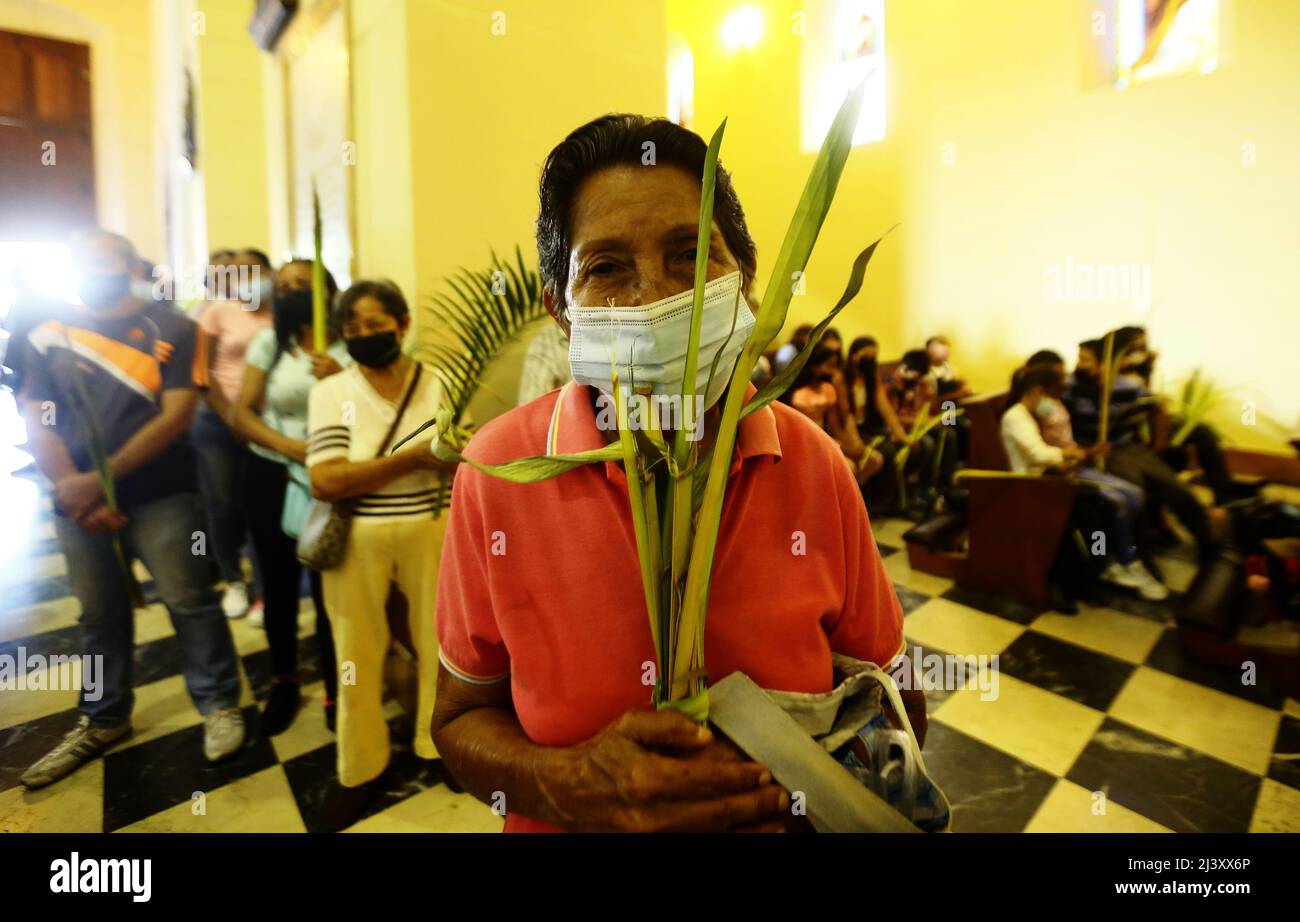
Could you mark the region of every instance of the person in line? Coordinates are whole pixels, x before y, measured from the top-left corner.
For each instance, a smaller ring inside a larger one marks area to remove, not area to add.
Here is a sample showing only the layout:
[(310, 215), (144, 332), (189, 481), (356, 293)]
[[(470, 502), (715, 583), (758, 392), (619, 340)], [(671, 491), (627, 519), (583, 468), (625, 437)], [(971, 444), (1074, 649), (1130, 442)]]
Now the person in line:
[[(506, 802), (506, 830), (780, 830), (790, 801), (765, 768), (675, 710), (653, 710), (643, 664), (654, 661), (623, 471), (614, 463), (582, 466), (535, 485), (504, 482), (464, 464), (457, 470), (439, 577), (437, 619), (441, 663), (433, 735), (444, 763), (462, 786), (484, 802)], [(826, 693), (832, 684), (832, 650), (887, 666), (902, 652), (901, 609), (879, 555), (858, 489), (835, 442), (804, 416), (778, 401), (741, 420), (713, 570), (703, 658), (714, 681), (739, 668), (765, 688)], [(581, 311), (601, 306), (649, 307), (693, 288), (705, 141), (668, 120), (609, 114), (577, 128), (549, 154), (542, 171), (537, 236), (546, 307), (567, 332)], [(564, 454), (602, 447), (617, 435), (597, 424), (598, 385), (575, 382), (489, 422), (465, 449), (477, 463), (495, 463), (551, 451)], [(730, 177), (720, 164), (706, 277), (750, 291), (758, 258)], [(680, 325), (670, 316), (652, 354), (636, 355), (633, 378), (647, 381), (650, 367), (677, 366)], [(706, 406), (704, 438), (715, 431), (725, 390)], [(923, 694), (907, 691), (913, 725), (923, 728)], [(806, 556), (790, 554), (790, 535), (797, 529), (810, 537)], [(657, 167), (641, 166), (643, 144), (655, 144)], [(668, 394), (682, 383), (661, 381)], [(740, 342), (721, 361), (734, 361)]]
[(1006, 408), (1000, 421), (1000, 435), (1013, 471), (1040, 475), (1049, 470), (1072, 473), (1090, 485), (1107, 505), (1108, 548), (1114, 548), (1114, 559), (1108, 561), (1100, 575), (1102, 579), (1115, 585), (1136, 590), (1146, 599), (1157, 601), (1168, 598), (1168, 590), (1145, 567), (1139, 557), (1136, 542), (1136, 524), (1144, 498), (1141, 490), (1128, 482), (1081, 465), (1089, 456), (1089, 452), (1072, 443), (1063, 446), (1048, 444), (1040, 428), (1041, 421), (1054, 412), (1065, 386), (1065, 368), (1046, 362), (1019, 369), (1013, 374)]
[[(210, 557), (192, 551), (194, 536), (205, 530), (193, 455), (187, 434), (207, 369), (202, 333), (173, 305), (150, 298), (151, 284), (130, 241), (96, 229), (73, 240), (70, 250), (81, 307), (68, 309), (61, 320), (47, 320), (30, 329), (23, 399), (31, 451), (53, 488), (56, 530), (72, 589), (80, 605), (80, 650), (102, 658), (102, 692), (92, 700), (83, 688), (78, 699), (79, 721), (60, 743), (25, 771), (19, 780), (34, 789), (59, 780), (126, 737), (132, 730), (134, 613), (126, 579), (111, 538), (119, 537), (128, 561), (137, 556), (147, 568), (172, 621), (183, 658), (183, 675), (192, 701), (204, 719), (203, 752), (210, 762), (238, 752), (246, 732), (239, 706), (240, 678), (232, 637), (220, 606)], [(110, 508), (94, 468), (92, 426), (97, 428), (114, 482), (116, 508)]]
[(847, 389), (840, 366), (841, 353), (818, 343), (792, 386), (791, 405), (810, 419), (838, 443), (860, 487), (881, 469), (885, 459), (880, 452), (868, 449), (859, 434), (848, 407)]
[(339, 659), (354, 664), (356, 682), (341, 686), (338, 731), (338, 779), (344, 788), (363, 788), (380, 778), (390, 760), (389, 731), (383, 712), (384, 662), (391, 638), (385, 602), (393, 585), (408, 601), (410, 636), (417, 659), (418, 681), (414, 750), (421, 759), (437, 758), (431, 731), (437, 676), (437, 639), (432, 614), (436, 604), (437, 570), (446, 522), (440, 508), (447, 475), (454, 467), (435, 458), (427, 434), (392, 452), (390, 448), (445, 407), (445, 395), (437, 376), (402, 352), (401, 344), (410, 326), (409, 308), (400, 290), (388, 281), (361, 281), (342, 293), (335, 311), (353, 365), (313, 386), (310, 397), (308, 467), (313, 495), (319, 500), (353, 503), (353, 521), (343, 562), (323, 574), (325, 601), (332, 618)]
[[(235, 429), (249, 444), (250, 453), (246, 457), (242, 501), (263, 583), (264, 621), (274, 674), (270, 693), (261, 721), (267, 735), (278, 735), (290, 726), (301, 702), (297, 636), (300, 586), (304, 569), (297, 559), (296, 540), (284, 532), (283, 517), (291, 464), (304, 464), (307, 452), (308, 402), (311, 385), (340, 371), (349, 360), (346, 346), (331, 328), (325, 352), (314, 352), (311, 260), (295, 259), (281, 266), (274, 279), (272, 327), (257, 332), (246, 349), (244, 373), (234, 410)], [(316, 611), (316, 638), (322, 676), (325, 686), (325, 720), (330, 729), (334, 728), (338, 673), (320, 573), (308, 571), (311, 595)], [(338, 290), (332, 276), (326, 272), (327, 293), (331, 302)]]
[(198, 461), (201, 491), (206, 505), (212, 545), (225, 586), (221, 606), (228, 618), (242, 618), (249, 610), (250, 596), (243, 572), (240, 552), (247, 530), (239, 495), (247, 452), (243, 442), (231, 429), (234, 406), (243, 377), (245, 353), (255, 334), (272, 326), (272, 269), (266, 255), (254, 250), (244, 250), (230, 258), (229, 264), (242, 268), (249, 285), (231, 292), (233, 299), (212, 301), (203, 308), (197, 320), (209, 340), (211, 386), (205, 390), (191, 433)]
[[(1209, 515), (1190, 489), (1180, 481), (1176, 473), (1148, 446), (1141, 441), (1141, 428), (1145, 415), (1142, 402), (1150, 396), (1136, 376), (1120, 374), (1112, 382), (1107, 436), (1104, 447), (1106, 471), (1140, 487), (1151, 502), (1168, 507), (1194, 537), (1202, 563), (1211, 558), (1218, 550)], [(1080, 344), (1076, 368), (1061, 399), (1068, 411), (1075, 440), (1084, 447), (1099, 446), (1100, 440), (1103, 341), (1091, 340)]]

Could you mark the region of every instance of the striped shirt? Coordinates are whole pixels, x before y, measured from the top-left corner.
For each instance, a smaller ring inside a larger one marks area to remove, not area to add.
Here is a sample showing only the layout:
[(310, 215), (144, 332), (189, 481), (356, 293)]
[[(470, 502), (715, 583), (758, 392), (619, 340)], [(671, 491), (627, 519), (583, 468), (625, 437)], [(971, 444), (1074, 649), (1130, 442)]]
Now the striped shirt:
[[(366, 379), (359, 365), (354, 364), (343, 371), (318, 382), (311, 389), (308, 413), (308, 467), (335, 459), (360, 462), (376, 459), (381, 442), (394, 420), (396, 405), (379, 395)], [(397, 477), (379, 489), (355, 498), (354, 514), (356, 523), (380, 523), (433, 515), (445, 486), (443, 476), (431, 470), (419, 470)], [(385, 452), (432, 417), (444, 402), (443, 388), (435, 375), (426, 367)]]
[[(166, 302), (151, 302), (128, 317), (105, 319), (84, 308), (68, 307), (59, 318), (46, 320), (28, 331), (25, 370), (25, 398), (47, 405), (49, 425), (63, 441), (76, 468), (84, 472), (94, 470), (91, 428), (97, 429), (105, 452), (111, 455), (161, 413), (163, 393), (168, 390), (190, 390), (208, 386), (206, 338), (192, 320)], [(117, 480), (115, 487), (118, 504), (127, 511), (154, 500), (197, 489), (195, 460), (188, 436), (184, 433), (131, 473)]]

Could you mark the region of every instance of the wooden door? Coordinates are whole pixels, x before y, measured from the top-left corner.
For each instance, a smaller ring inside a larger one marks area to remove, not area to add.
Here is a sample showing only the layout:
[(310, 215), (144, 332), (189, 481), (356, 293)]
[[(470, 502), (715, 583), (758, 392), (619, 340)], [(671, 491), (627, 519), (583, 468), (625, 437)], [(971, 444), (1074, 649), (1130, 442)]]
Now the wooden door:
[(0, 30), (0, 241), (63, 240), (75, 229), (96, 223), (90, 77), (90, 48), (86, 45)]

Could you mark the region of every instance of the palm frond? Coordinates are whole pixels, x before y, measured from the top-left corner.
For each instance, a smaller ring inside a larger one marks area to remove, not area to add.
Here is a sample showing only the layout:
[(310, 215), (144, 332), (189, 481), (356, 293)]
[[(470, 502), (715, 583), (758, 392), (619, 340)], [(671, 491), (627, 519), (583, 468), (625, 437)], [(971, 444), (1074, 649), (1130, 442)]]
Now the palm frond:
[(521, 249), (516, 247), (513, 259), (503, 259), (493, 251), (488, 267), (481, 269), (460, 268), (443, 280), (443, 291), (429, 299), (420, 311), (420, 332), (414, 350), (416, 357), (428, 363), (447, 390), (447, 400), (455, 421), (459, 422), (479, 387), (483, 374), (505, 346), (530, 324), (545, 316), (540, 275), (526, 264)]

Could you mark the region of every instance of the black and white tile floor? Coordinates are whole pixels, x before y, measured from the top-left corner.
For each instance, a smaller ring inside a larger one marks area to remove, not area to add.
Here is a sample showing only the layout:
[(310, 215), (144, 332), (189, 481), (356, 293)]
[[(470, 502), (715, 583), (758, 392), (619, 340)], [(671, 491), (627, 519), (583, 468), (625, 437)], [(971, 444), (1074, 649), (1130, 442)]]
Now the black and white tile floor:
[[(925, 762), (954, 805), (954, 831), (1300, 831), (1300, 702), (1286, 698), (1266, 681), (1244, 686), (1238, 674), (1187, 662), (1161, 607), (1117, 591), (1106, 607), (1084, 606), (1079, 616), (1033, 612), (964, 593), (949, 582), (909, 569), (901, 536), (911, 523), (888, 519), (875, 523), (877, 539), (904, 606), (909, 651), (999, 658), (997, 696), (988, 701), (977, 684), (928, 691), (931, 720)], [(257, 731), (257, 708), (269, 682), (265, 635), (242, 619), (231, 623), (242, 666), (249, 742), (235, 759), (212, 767), (201, 759), (201, 723), (184, 690), (172, 627), (161, 605), (151, 604), (137, 615), (135, 733), (125, 744), (47, 789), (27, 793), (17, 781), (21, 772), (75, 722), (75, 691), (0, 691), (0, 831), (314, 831), (326, 828), (324, 805), (334, 785), (334, 740), (323, 724), (320, 681), (304, 685), (308, 701), (290, 731), (268, 740)], [(77, 602), (70, 595), (47, 500), (27, 478), (2, 477), (0, 497), (6, 520), (0, 532), (0, 653), (76, 653)], [(496, 831), (502, 821), (482, 804), (445, 786), (440, 762), (424, 763), (409, 752), (407, 718), (390, 702), (394, 744), (391, 785), (372, 813), (349, 828), (358, 831)], [(1175, 557), (1163, 559), (1173, 589), (1186, 588), (1191, 566)], [(310, 601), (303, 600), (304, 663), (312, 663)]]

